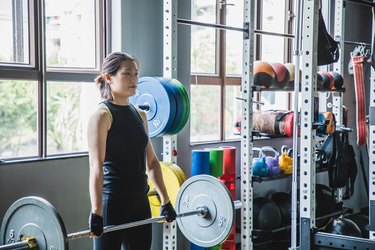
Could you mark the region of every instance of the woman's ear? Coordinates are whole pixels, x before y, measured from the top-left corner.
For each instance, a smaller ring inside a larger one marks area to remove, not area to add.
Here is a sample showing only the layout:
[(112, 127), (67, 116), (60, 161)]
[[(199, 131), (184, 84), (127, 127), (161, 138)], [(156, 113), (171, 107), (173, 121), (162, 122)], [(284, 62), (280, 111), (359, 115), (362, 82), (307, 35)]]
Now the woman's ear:
[(105, 80), (109, 83), (111, 84), (112, 83), (111, 78), (111, 76), (107, 73), (105, 73), (104, 76)]

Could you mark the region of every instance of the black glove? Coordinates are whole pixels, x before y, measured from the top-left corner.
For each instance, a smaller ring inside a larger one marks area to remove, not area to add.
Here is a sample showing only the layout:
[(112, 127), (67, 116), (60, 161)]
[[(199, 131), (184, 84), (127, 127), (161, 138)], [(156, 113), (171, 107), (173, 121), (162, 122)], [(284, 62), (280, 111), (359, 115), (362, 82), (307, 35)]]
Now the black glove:
[(95, 234), (92, 236), (100, 237), (103, 233), (103, 217), (99, 215), (92, 213), (90, 213), (89, 220), (89, 226), (91, 233)]
[(176, 212), (172, 205), (170, 201), (164, 205), (161, 206), (160, 213), (161, 216), (165, 216), (167, 222), (171, 222), (175, 220), (176, 218)]

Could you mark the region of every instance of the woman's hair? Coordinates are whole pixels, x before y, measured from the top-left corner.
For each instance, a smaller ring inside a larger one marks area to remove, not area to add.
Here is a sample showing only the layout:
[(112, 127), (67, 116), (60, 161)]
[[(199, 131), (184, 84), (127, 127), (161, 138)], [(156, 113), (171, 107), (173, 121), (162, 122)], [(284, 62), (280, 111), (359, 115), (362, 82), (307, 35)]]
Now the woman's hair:
[(127, 53), (121, 52), (113, 52), (106, 57), (102, 65), (102, 74), (96, 77), (95, 81), (98, 87), (101, 94), (102, 99), (112, 101), (113, 99), (110, 86), (108, 82), (107, 82), (105, 78), (105, 74), (108, 74), (112, 76), (115, 75), (120, 68), (123, 61), (127, 60), (131, 60), (132, 61), (139, 67), (138, 61), (137, 60), (134, 56)]

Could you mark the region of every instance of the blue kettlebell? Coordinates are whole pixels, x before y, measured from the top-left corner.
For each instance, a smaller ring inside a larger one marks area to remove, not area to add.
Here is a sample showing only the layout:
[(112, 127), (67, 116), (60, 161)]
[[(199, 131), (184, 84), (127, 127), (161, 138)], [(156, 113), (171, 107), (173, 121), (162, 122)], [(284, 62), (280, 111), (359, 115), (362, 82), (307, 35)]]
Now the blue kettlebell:
[(251, 149), (254, 151), (259, 151), (258, 158), (253, 158), (252, 163), (252, 169), (253, 175), (264, 177), (268, 175), (268, 167), (266, 163), (266, 160), (260, 148), (254, 147)]
[(261, 148), (263, 155), (265, 155), (264, 152), (273, 152), (274, 156), (265, 156), (265, 160), (268, 167), (268, 172), (270, 176), (274, 176), (279, 174), (280, 172), (280, 167), (278, 162), (279, 154), (275, 149), (269, 146), (265, 146)]

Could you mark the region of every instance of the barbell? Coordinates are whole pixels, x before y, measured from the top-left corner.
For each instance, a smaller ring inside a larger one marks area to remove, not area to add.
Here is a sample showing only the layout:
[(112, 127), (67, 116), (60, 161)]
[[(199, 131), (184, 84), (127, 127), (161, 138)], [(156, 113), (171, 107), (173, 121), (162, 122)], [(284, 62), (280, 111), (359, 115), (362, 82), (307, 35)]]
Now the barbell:
[[(188, 241), (202, 247), (211, 247), (221, 243), (228, 237), (234, 224), (235, 213), (235, 209), (239, 209), (242, 205), (240, 201), (232, 201), (230, 192), (221, 181), (214, 177), (209, 175), (198, 175), (190, 178), (183, 183), (177, 195), (175, 208), (177, 213), (177, 223), (181, 231)], [(52, 204), (40, 197), (31, 196), (22, 198), (13, 203), (7, 211), (4, 217), (0, 230), (0, 249), (30, 249), (37, 248), (41, 249), (58, 250), (69, 249), (68, 241), (89, 237), (90, 230), (86, 230), (78, 232), (67, 234), (64, 224), (60, 216)], [(113, 225), (104, 227), (104, 233), (106, 233), (147, 224), (166, 222), (164, 216), (159, 216), (148, 219), (127, 223), (120, 225)]]

